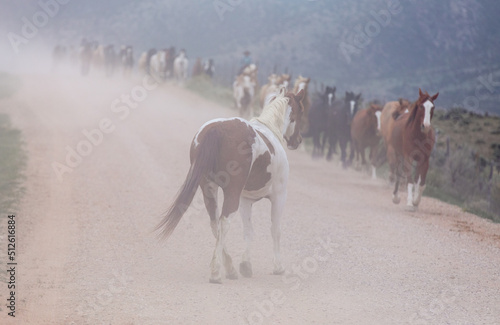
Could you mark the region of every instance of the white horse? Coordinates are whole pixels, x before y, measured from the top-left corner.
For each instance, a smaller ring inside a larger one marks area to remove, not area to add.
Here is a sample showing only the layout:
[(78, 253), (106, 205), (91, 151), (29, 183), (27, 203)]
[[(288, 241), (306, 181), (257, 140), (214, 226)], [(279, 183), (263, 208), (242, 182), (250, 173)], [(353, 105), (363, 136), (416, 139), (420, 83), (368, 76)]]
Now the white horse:
[(156, 54), (152, 55), (150, 61), (150, 65), (149, 67), (151, 76), (155, 78), (157, 80), (165, 80), (166, 76), (167, 57), (167, 53), (163, 50), (159, 50)]
[[(232, 217), (239, 211), (243, 221), (246, 248), (240, 264), (240, 273), (245, 277), (252, 277), (252, 268), (250, 260), (250, 248), (253, 236), (253, 230), (251, 222), (252, 204), (265, 197), (271, 201), (271, 230), (274, 247), (274, 274), (283, 274), (285, 270), (282, 265), (280, 254), (280, 242), (281, 230), (280, 221), (286, 200), (289, 169), (285, 146), (292, 150), (297, 148), (302, 140), (300, 133), (300, 124), (303, 107), (301, 103), (305, 91), (296, 94), (282, 91), (270, 104), (264, 108), (261, 115), (249, 122), (240, 118), (218, 119), (206, 122), (195, 136), (191, 145), (191, 166), (185, 181), (169, 211), (158, 226), (164, 238), (168, 237), (173, 231), (192, 201), (198, 187), (202, 190), (205, 205), (211, 220), (212, 232), (216, 239), (216, 245), (211, 264), (210, 283), (221, 283), (222, 279), (221, 265), (225, 266), (226, 278), (235, 279), (239, 277), (226, 248), (226, 237)], [(217, 197), (219, 186), (224, 194), (221, 214), (219, 214)]]
[(188, 64), (189, 62), (187, 58), (184, 50), (181, 50), (179, 54), (174, 61), (174, 75), (178, 84), (183, 85), (188, 75)]
[(239, 111), (239, 116), (243, 118), (248, 119), (253, 117), (253, 109), (252, 105), (255, 95), (257, 83), (257, 67), (253, 64), (244, 69), (243, 73), (239, 75), (233, 83), (233, 97), (235, 101), (236, 106)]
[(253, 117), (253, 110), (252, 103), (254, 96), (255, 84), (252, 80), (250, 76), (246, 75), (242, 75), (237, 78), (233, 84), (233, 95), (239, 112), (239, 116), (246, 119), (249, 119)]
[(143, 74), (148, 74), (149, 72), (149, 68), (147, 60), (148, 58), (148, 54), (147, 52), (143, 52), (140, 57), (138, 61), (138, 65), (139, 71), (145, 73)]

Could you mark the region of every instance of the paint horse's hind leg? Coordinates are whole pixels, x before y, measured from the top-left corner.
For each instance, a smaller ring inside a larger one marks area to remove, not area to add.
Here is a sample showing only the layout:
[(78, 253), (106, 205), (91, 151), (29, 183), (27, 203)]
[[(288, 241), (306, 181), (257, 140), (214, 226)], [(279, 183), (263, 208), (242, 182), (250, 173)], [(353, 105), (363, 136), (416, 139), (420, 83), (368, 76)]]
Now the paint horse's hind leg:
[[(221, 261), (223, 262), (226, 272), (226, 278), (233, 279), (237, 279), (237, 273), (232, 263), (232, 259), (227, 253), (225, 249), (225, 239), (230, 226), (230, 222), (232, 218), (238, 210), (239, 204), (239, 199), (241, 194), (242, 188), (230, 188), (230, 186), (226, 186), (223, 190), (224, 196), (224, 201), (222, 209), (222, 212), (218, 221), (218, 229), (214, 253), (211, 264), (211, 272), (210, 283), (222, 283), (221, 278)], [(240, 183), (244, 185), (244, 182)]]
[(281, 193), (272, 199), (271, 198), (272, 205), (271, 212), (271, 216), (272, 222), (271, 231), (273, 239), (274, 253), (274, 265), (273, 274), (280, 275), (284, 273), (284, 269), (281, 262), (280, 249), (280, 245), (281, 229), (280, 220), (282, 215), (286, 200), (287, 193), (285, 188)]
[[(212, 182), (202, 181), (200, 185), (203, 192), (205, 205), (210, 217), (211, 222), (211, 226), (214, 236), (218, 241), (219, 235), (219, 223), (217, 219), (218, 212), (217, 209), (218, 185)], [(224, 264), (226, 268), (226, 277), (230, 279), (237, 279), (238, 277), (236, 271), (232, 265), (232, 260), (227, 251), (225, 245), (222, 248), (222, 259)]]
[(252, 277), (253, 274), (250, 259), (250, 250), (253, 239), (254, 234), (252, 225), (251, 220), (252, 201), (241, 197), (239, 209), (242, 219), (244, 230), (244, 237), (246, 244), (246, 249), (243, 255), (242, 260), (240, 264), (240, 273), (245, 277)]

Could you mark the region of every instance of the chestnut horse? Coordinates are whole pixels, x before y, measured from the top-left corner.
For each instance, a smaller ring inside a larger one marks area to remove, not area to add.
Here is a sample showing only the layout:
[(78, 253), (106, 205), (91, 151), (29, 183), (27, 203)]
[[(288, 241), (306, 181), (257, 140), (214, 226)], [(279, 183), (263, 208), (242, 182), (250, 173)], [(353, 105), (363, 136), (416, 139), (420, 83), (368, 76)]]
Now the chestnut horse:
[[(380, 122), (380, 132), (385, 144), (387, 161), (395, 160), (395, 154), (393, 149), (388, 150), (388, 145), (390, 138), (394, 125), (395, 120), (401, 115), (406, 112), (409, 112), (410, 102), (406, 99), (401, 98), (397, 101), (392, 101), (385, 104), (383, 109), (381, 113)], [(395, 179), (395, 175), (391, 171), (389, 179), (392, 183)]]
[(277, 92), (279, 88), (278, 86), (279, 76), (273, 73), (269, 76), (268, 77), (268, 83), (262, 86), (259, 93), (259, 101), (260, 107), (264, 107), (265, 105), (265, 101), (268, 95)]
[[(417, 101), (413, 103), (409, 112), (400, 116), (395, 122), (391, 135), (389, 143), (389, 147), (395, 152), (395, 159), (391, 159), (389, 162), (392, 171), (396, 173), (396, 181), (393, 196), (393, 202), (399, 205), (398, 188), (401, 175), (398, 171), (402, 170), (406, 176), (408, 187), (407, 208), (412, 211), (416, 210), (420, 202), (422, 194), (425, 188), (427, 171), (429, 167), (429, 160), (435, 141), (435, 134), (431, 125), (434, 109), (434, 102), (440, 93), (430, 96), (427, 92), (423, 93), (419, 88), (419, 97)], [(413, 163), (416, 162), (415, 174), (412, 182)], [(413, 195), (415, 185), (415, 196)]]
[(380, 140), (380, 119), (382, 107), (372, 102), (368, 108), (357, 112), (352, 121), (351, 128), (351, 140), (355, 154), (355, 160), (359, 162), (359, 158), (361, 155), (362, 165), (366, 165), (365, 154), (365, 149), (370, 146), (370, 160), (372, 167), (372, 178), (376, 180), (376, 173), (375, 160), (377, 156), (377, 150)]
[[(301, 142), (300, 125), (303, 109), (301, 102), (304, 97), (304, 90), (297, 93), (287, 93), (283, 90), (263, 109), (262, 114), (249, 122), (240, 118), (218, 119), (209, 121), (202, 126), (192, 141), (190, 153), (191, 167), (177, 197), (158, 227), (163, 238), (167, 238), (172, 232), (191, 203), (199, 186), (202, 191), (206, 208), (210, 217), (212, 231), (216, 239), (216, 244), (211, 264), (210, 283), (221, 283), (221, 264), (224, 265), (226, 277), (235, 280), (238, 276), (226, 249), (226, 237), (231, 219), (239, 209), (243, 222), (246, 247), (240, 266), (240, 273), (245, 277), (251, 277), (250, 249), (253, 233), (251, 222), (251, 210), (254, 203), (265, 197), (271, 201), (271, 229), (274, 247), (274, 274), (283, 274), (284, 270), (280, 256), (280, 219), (286, 202), (289, 167), (285, 147), (296, 149)], [(220, 216), (217, 207), (217, 194), (220, 186), (224, 197)]]
[(301, 133), (307, 133), (309, 128), (308, 115), (311, 105), (311, 103), (308, 92), (308, 86), (311, 78), (307, 78), (299, 75), (294, 82), (293, 93), (297, 94), (299, 91), (304, 90), (305, 94), (302, 103), (304, 107), (304, 113), (302, 117), (301, 126)]
[(288, 90), (288, 87), (290, 83), (291, 79), (291, 75), (285, 73), (278, 77), (278, 85), (280, 88), (283, 87)]

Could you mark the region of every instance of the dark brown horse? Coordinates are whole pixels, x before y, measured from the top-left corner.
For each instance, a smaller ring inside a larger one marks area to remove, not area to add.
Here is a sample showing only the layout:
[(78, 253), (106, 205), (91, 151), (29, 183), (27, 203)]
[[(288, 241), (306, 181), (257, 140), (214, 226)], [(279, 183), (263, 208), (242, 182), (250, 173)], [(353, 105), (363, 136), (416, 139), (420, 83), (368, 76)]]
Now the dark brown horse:
[[(413, 103), (409, 112), (400, 116), (395, 122), (389, 142), (389, 147), (395, 151), (395, 159), (389, 162), (391, 169), (396, 175), (396, 182), (393, 194), (393, 202), (397, 205), (400, 201), (398, 194), (399, 181), (402, 176), (400, 170), (405, 175), (408, 183), (408, 187), (407, 208), (412, 211), (416, 210), (420, 202), (426, 183), (426, 177), (429, 166), (429, 158), (435, 143), (435, 134), (431, 125), (434, 109), (434, 102), (440, 93), (430, 96), (427, 92), (423, 93), (419, 88), (419, 97), (417, 101)], [(416, 163), (415, 174), (412, 179), (413, 163)]]
[(329, 113), (328, 119), (329, 141), (329, 150), (326, 158), (330, 161), (335, 150), (338, 141), (341, 151), (341, 159), (343, 167), (346, 168), (348, 164), (352, 161), (354, 154), (352, 146), (348, 163), (346, 160), (346, 151), (347, 145), (350, 141), (351, 137), (351, 122), (358, 109), (361, 97), (361, 93), (357, 95), (351, 92), (346, 92), (344, 100), (339, 100), (334, 102), (334, 108)]
[(376, 179), (376, 165), (375, 160), (377, 156), (377, 150), (380, 140), (380, 118), (382, 107), (377, 104), (371, 103), (368, 108), (357, 112), (353, 119), (351, 126), (351, 141), (355, 154), (355, 159), (358, 163), (361, 156), (362, 164), (366, 165), (365, 154), (365, 150), (368, 146), (370, 149), (370, 160), (372, 167), (372, 178)]
[(313, 102), (310, 110), (308, 119), (309, 121), (309, 128), (307, 136), (311, 136), (313, 139), (313, 146), (314, 144), (312, 155), (313, 157), (323, 157), (324, 153), (324, 148), (328, 133), (328, 123), (327, 123), (329, 112), (334, 107), (336, 87), (331, 87), (327, 86), (324, 93), (317, 96)]
[[(176, 199), (158, 227), (161, 231), (161, 235), (165, 238), (170, 235), (191, 203), (198, 187), (202, 190), (205, 205), (211, 220), (212, 231), (216, 239), (216, 245), (211, 264), (210, 283), (221, 283), (221, 264), (225, 266), (226, 278), (236, 279), (238, 275), (227, 252), (225, 241), (231, 217), (239, 210), (243, 220), (244, 234), (247, 246), (240, 265), (240, 273), (247, 278), (253, 275), (250, 260), (250, 246), (253, 235), (251, 220), (252, 204), (263, 198), (271, 200), (271, 229), (274, 245), (274, 274), (280, 274), (284, 272), (280, 256), (280, 220), (286, 200), (289, 167), (285, 147), (296, 149), (302, 140), (300, 133), (300, 122), (304, 109), (301, 102), (304, 97), (304, 90), (296, 94), (290, 92), (285, 93), (284, 88), (271, 103), (264, 108), (261, 115), (249, 122), (241, 118), (217, 119), (205, 123), (194, 137), (190, 153), (191, 167)], [(221, 213), (217, 212), (217, 194), (220, 187), (224, 196)]]
[(203, 67), (202, 60), (199, 56), (196, 60), (194, 65), (192, 69), (192, 77), (196, 77), (202, 75), (203, 73)]

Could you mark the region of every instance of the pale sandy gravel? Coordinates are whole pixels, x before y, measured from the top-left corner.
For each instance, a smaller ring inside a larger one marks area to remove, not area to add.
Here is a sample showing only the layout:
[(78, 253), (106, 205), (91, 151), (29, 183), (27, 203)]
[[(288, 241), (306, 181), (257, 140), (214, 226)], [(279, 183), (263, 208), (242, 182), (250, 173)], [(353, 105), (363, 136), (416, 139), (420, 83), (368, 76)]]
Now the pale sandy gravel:
[[(208, 119), (233, 115), (235, 111), (213, 104), (173, 85), (163, 85), (152, 92), (124, 121), (110, 110), (111, 102), (140, 83), (140, 78), (129, 81), (88, 80), (75, 77), (30, 76), (24, 78), (24, 86), (13, 98), (0, 102), (0, 112), (10, 112), (14, 125), (23, 131), (29, 158), (25, 184), (26, 193), (18, 210), (18, 264), (17, 317), (13, 322), (2, 306), (0, 324), (382, 324), (500, 324), (500, 226), (433, 199), (424, 198), (419, 213), (408, 213), (391, 203), (390, 188), (382, 181), (374, 182), (361, 173), (340, 170), (337, 164), (311, 160), (303, 150), (288, 153), (291, 166), (288, 200), (283, 220), (282, 253), (288, 273), (284, 276), (272, 276), (272, 245), (270, 231), (269, 203), (262, 201), (255, 205), (253, 218), (256, 235), (253, 253), (254, 277), (215, 285), (208, 283), (209, 269), (214, 243), (207, 216), (198, 197), (167, 243), (158, 243), (151, 232), (183, 181), (188, 168), (189, 144), (196, 131)], [(51, 167), (53, 161), (64, 161), (66, 145), (74, 147), (83, 137), (82, 130), (97, 127), (99, 119), (110, 117), (117, 127), (74, 171), (58, 181)], [(244, 247), (240, 218), (235, 218), (229, 234), (229, 250), (238, 264)], [(1, 288), (0, 299), (5, 302), (7, 288)], [(329, 242), (329, 253), (320, 243)]]

